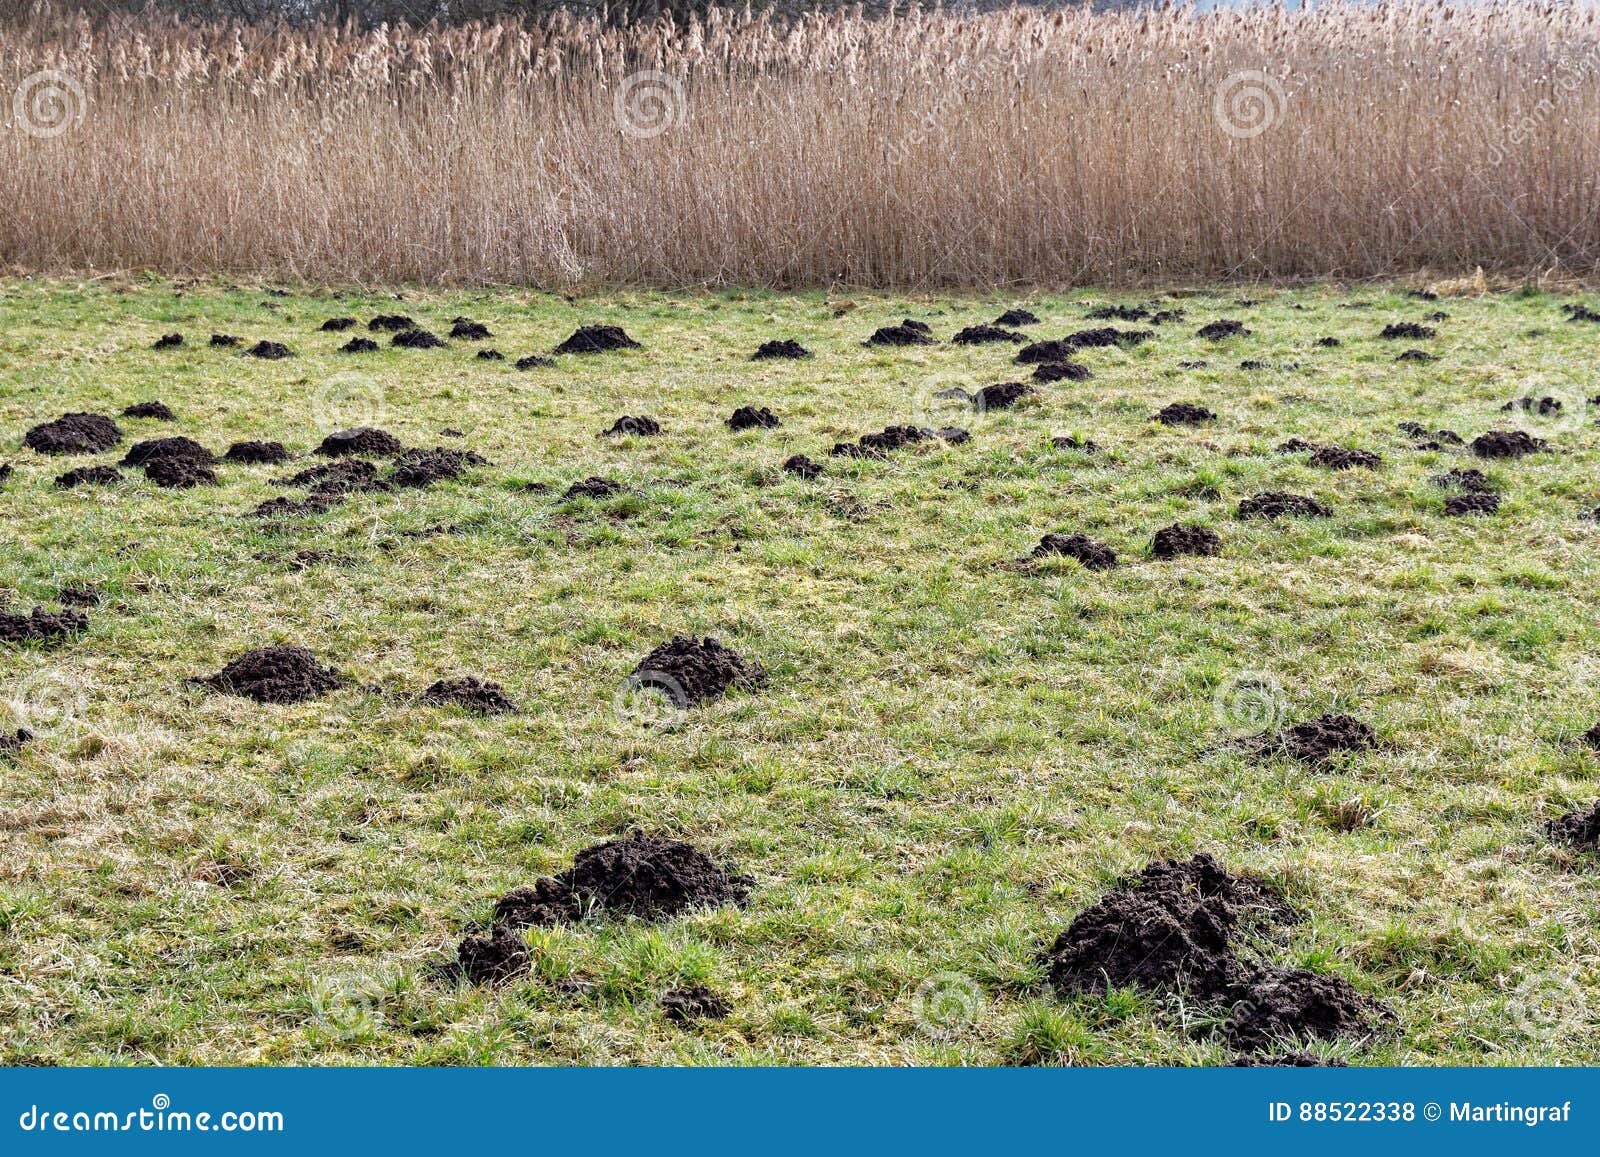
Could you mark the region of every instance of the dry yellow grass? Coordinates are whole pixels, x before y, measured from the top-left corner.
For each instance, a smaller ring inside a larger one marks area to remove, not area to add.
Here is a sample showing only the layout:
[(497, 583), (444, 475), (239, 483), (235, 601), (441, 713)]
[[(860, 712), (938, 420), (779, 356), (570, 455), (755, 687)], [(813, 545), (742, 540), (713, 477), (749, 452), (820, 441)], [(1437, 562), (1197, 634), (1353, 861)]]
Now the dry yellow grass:
[(619, 31), (568, 19), (535, 30), (509, 24), (414, 30), (186, 28), (135, 22), (74, 25), (59, 18), (0, 33), (0, 91), (12, 115), (0, 139), (0, 261), (32, 270), (122, 269), (263, 274), (331, 282), (873, 286), (1117, 283), (1229, 277), (1380, 277), (1424, 268), (1451, 275), (1591, 275), (1600, 252), (1595, 174), (1600, 161), (1600, 27), (1592, 7), (1513, 2), (1463, 8), (1437, 4), (1131, 15), (1015, 11), (979, 17), (813, 17), (789, 26), (751, 15), (717, 14), (706, 23)]

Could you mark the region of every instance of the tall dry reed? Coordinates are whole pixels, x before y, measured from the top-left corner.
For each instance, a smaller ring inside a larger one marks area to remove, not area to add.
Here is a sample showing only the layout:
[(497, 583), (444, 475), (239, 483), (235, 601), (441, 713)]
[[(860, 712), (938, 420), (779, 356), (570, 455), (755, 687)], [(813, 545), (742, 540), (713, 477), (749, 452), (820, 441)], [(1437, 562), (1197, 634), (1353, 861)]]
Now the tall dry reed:
[(923, 14), (887, 20), (821, 15), (790, 25), (745, 15), (622, 31), (568, 19), (533, 29), (511, 24), (416, 30), (184, 28), (130, 20), (100, 26), (46, 19), (0, 34), (0, 97), (11, 117), (0, 137), (0, 264), (38, 270), (139, 268), (352, 282), (467, 283), (946, 287), (1399, 274), (1416, 268), (1593, 274), (1600, 258), (1600, 29), (1591, 7), (1517, 1), (1466, 7), (1443, 3), (1122, 15), (1017, 10), (973, 18)]

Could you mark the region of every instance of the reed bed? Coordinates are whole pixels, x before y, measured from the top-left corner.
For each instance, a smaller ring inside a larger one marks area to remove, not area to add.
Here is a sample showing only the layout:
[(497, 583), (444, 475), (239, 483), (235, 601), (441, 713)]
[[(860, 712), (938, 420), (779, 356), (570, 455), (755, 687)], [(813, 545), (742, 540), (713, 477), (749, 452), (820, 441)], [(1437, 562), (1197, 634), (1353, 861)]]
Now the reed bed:
[(898, 289), (1389, 276), (1420, 270), (1591, 276), (1600, 262), (1600, 25), (1591, 6), (1512, 1), (1468, 7), (1437, 3), (1131, 14), (1019, 10), (970, 17), (924, 12), (884, 20), (843, 13), (785, 22), (745, 13), (619, 31), (574, 18), (442, 28), (182, 26), (134, 18), (97, 23), (44, 15), (0, 35), (0, 263), (30, 271), (139, 270), (373, 284), (866, 286)]

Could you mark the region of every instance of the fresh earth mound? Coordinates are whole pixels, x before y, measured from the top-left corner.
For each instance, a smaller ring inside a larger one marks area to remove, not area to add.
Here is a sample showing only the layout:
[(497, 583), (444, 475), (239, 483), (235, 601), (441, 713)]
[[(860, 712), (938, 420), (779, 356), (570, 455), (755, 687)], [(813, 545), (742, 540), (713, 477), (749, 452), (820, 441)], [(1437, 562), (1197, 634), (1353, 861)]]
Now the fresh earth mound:
[(399, 332), (417, 328), (416, 323), (410, 316), (394, 314), (381, 314), (372, 318), (368, 324), (368, 330), (376, 332), (380, 331)]
[(1385, 340), (1405, 339), (1410, 340), (1422, 340), (1431, 339), (1437, 336), (1435, 329), (1416, 323), (1405, 322), (1386, 325), (1379, 337)]
[(642, 348), (639, 343), (630, 338), (621, 327), (613, 325), (586, 325), (579, 328), (552, 351), (557, 354), (595, 353), (626, 349)]
[(1169, 404), (1153, 415), (1153, 420), (1161, 424), (1170, 426), (1189, 425), (1196, 425), (1215, 420), (1217, 415), (1208, 408), (1195, 404), (1179, 402)]
[(321, 332), (342, 332), (355, 327), (359, 323), (355, 317), (338, 317), (326, 320), (319, 328)]
[(356, 427), (327, 435), (317, 448), (317, 453), (331, 457), (357, 456), (392, 457), (401, 453), (405, 447), (399, 438), (386, 431), (371, 427)]
[(245, 464), (278, 464), (290, 459), (291, 454), (281, 442), (242, 441), (233, 443), (224, 454), (224, 460), (232, 463)]
[(752, 356), (752, 360), (795, 360), (811, 358), (813, 354), (798, 342), (791, 339), (779, 339), (764, 341)]
[(54, 486), (61, 489), (69, 489), (84, 485), (111, 485), (121, 481), (122, 475), (115, 467), (103, 465), (74, 468), (58, 476), (54, 481)]
[(518, 712), (518, 707), (500, 684), (471, 676), (437, 681), (425, 690), (419, 698), (426, 704), (441, 706), (459, 706), (481, 714), (509, 714)]
[(161, 487), (169, 489), (186, 489), (200, 486), (219, 485), (219, 479), (211, 466), (197, 459), (180, 455), (154, 457), (145, 463), (143, 469), (148, 480)]
[(1106, 570), (1117, 566), (1117, 557), (1114, 550), (1081, 534), (1065, 535), (1050, 533), (1043, 536), (1029, 557), (1035, 559), (1063, 556), (1073, 558), (1088, 570)]
[(176, 414), (166, 405), (159, 401), (147, 401), (128, 406), (122, 412), (123, 417), (138, 419), (148, 419), (164, 421), (177, 421)]
[(805, 479), (815, 479), (823, 473), (823, 467), (802, 453), (790, 457), (784, 461), (783, 468), (786, 472), (794, 474)]
[(1285, 1039), (1368, 1036), (1387, 1010), (1339, 977), (1296, 969), (1281, 969), (1241, 956), (1241, 950), (1275, 927), (1299, 922), (1302, 917), (1268, 886), (1248, 878), (1230, 875), (1210, 856), (1202, 853), (1187, 861), (1154, 862), (1137, 876), (1122, 880), (1097, 903), (1078, 915), (1042, 956), (1052, 986), (1065, 995), (1129, 988), (1176, 995), (1227, 1014), (1219, 1030), (1236, 1047), (1261, 1050)]
[(293, 357), (293, 351), (284, 344), (272, 341), (264, 340), (247, 349), (246, 355), (254, 358), (266, 360), (280, 360)]
[(1009, 408), (1019, 401), (1037, 393), (1035, 387), (1021, 382), (1004, 382), (980, 388), (974, 400), (980, 411)]
[(1241, 501), (1238, 508), (1238, 517), (1242, 519), (1259, 518), (1273, 519), (1283, 517), (1320, 518), (1331, 517), (1332, 510), (1311, 497), (1286, 492), (1266, 491)]
[(1468, 493), (1490, 493), (1493, 488), (1488, 478), (1482, 471), (1472, 468), (1461, 469), (1456, 468), (1430, 478), (1430, 482), (1437, 487), (1448, 489), (1453, 488), (1462, 490)]
[(343, 685), (344, 680), (336, 670), (323, 667), (309, 649), (296, 646), (270, 646), (251, 650), (229, 662), (218, 674), (194, 680), (219, 691), (249, 698), (264, 704), (293, 704), (317, 698)]
[(1289, 726), (1276, 733), (1270, 733), (1257, 740), (1261, 750), (1283, 752), (1296, 759), (1309, 763), (1324, 763), (1340, 752), (1364, 750), (1377, 746), (1377, 735), (1370, 726), (1348, 714), (1328, 713), (1311, 720)]
[(766, 675), (760, 664), (746, 660), (712, 636), (696, 637), (674, 636), (670, 641), (655, 648), (640, 661), (631, 673), (634, 686), (655, 688), (667, 694), (678, 707), (687, 707), (713, 699), (734, 688), (752, 689), (764, 682)]
[(464, 317), (458, 317), (453, 320), (449, 335), (451, 339), (467, 341), (479, 341), (492, 339), (493, 335), (486, 325)]
[(216, 456), (208, 449), (192, 439), (181, 436), (137, 442), (131, 447), (120, 464), (126, 467), (144, 467), (158, 461), (185, 461), (208, 467), (217, 463)]
[(977, 345), (1003, 343), (1022, 344), (1028, 339), (1023, 334), (987, 324), (967, 327), (957, 332), (951, 340), (953, 344), (966, 345)]
[(86, 630), (89, 624), (87, 616), (79, 611), (70, 609), (57, 612), (48, 611), (41, 607), (35, 607), (29, 614), (0, 612), (0, 643), (40, 642), (47, 644), (56, 644)]
[(66, 414), (56, 420), (36, 426), (27, 431), (23, 440), (25, 446), (39, 453), (55, 455), (104, 453), (122, 441), (122, 431), (112, 419), (98, 414), (78, 412)]
[[(527, 371), (536, 369), (553, 367), (556, 363), (550, 358), (535, 354), (530, 354), (519, 358), (512, 364), (517, 371)], [(498, 360), (498, 354), (497, 356), (486, 360)], [(483, 351), (483, 353), (494, 353), (494, 351)]]
[(1059, 381), (1069, 381), (1080, 382), (1090, 380), (1093, 375), (1088, 368), (1078, 363), (1069, 361), (1039, 363), (1031, 375), (1034, 381), (1043, 384), (1047, 384)]
[(1220, 341), (1234, 337), (1249, 336), (1251, 332), (1242, 322), (1231, 319), (1224, 319), (1209, 323), (1198, 330), (1196, 336), (1202, 339), (1210, 341)]
[(424, 329), (409, 329), (395, 333), (391, 339), (391, 345), (397, 348), (408, 349), (423, 349), (444, 348), (447, 344), (436, 335)]
[(430, 449), (412, 449), (401, 452), (396, 458), (390, 474), (386, 480), (392, 486), (404, 488), (422, 488), (437, 482), (459, 478), (469, 466), (487, 465), (486, 460), (472, 451), (441, 447)]
[(653, 418), (646, 416), (636, 416), (624, 415), (619, 418), (606, 430), (602, 432), (602, 437), (615, 437), (628, 436), (649, 437), (661, 435), (663, 431), (661, 424)]
[(340, 352), (354, 354), (375, 352), (380, 348), (377, 342), (369, 338), (357, 337), (352, 339), (340, 348)]
[(1471, 451), (1480, 458), (1515, 458), (1542, 452), (1548, 448), (1546, 441), (1521, 431), (1491, 431), (1474, 438), (1470, 444)]
[(741, 406), (737, 408), (725, 423), (731, 429), (737, 431), (749, 429), (769, 429), (781, 427), (781, 421), (768, 407)]
[(1549, 822), (1546, 829), (1551, 838), (1581, 850), (1600, 850), (1600, 800), (1587, 808), (1575, 810)]
[(1001, 327), (1011, 327), (1040, 324), (1040, 318), (1029, 310), (1018, 308), (1014, 308), (1006, 311), (996, 318), (992, 324)]
[(701, 984), (686, 988), (672, 989), (661, 997), (661, 1007), (666, 1018), (673, 1023), (684, 1025), (703, 1019), (723, 1019), (731, 1013), (731, 1007), (706, 985)]
[(1219, 554), (1222, 546), (1221, 540), (1215, 531), (1202, 526), (1174, 524), (1156, 531), (1152, 541), (1151, 552), (1155, 558), (1169, 559), (1185, 555), (1209, 556)]
[(1470, 493), (1449, 497), (1444, 504), (1443, 511), (1446, 516), (1457, 517), (1475, 515), (1488, 515), (1496, 513), (1499, 509), (1501, 501), (1499, 495), (1484, 493)]
[(566, 499), (589, 498), (605, 498), (620, 492), (624, 489), (622, 484), (610, 479), (596, 476), (592, 476), (569, 486), (562, 496)]
[(666, 920), (697, 908), (744, 904), (755, 880), (719, 865), (690, 843), (639, 833), (580, 850), (569, 869), (508, 893), (495, 906), (494, 925), (511, 929), (574, 922), (594, 912), (653, 921)]
[(378, 481), (379, 469), (375, 464), (355, 459), (341, 459), (335, 462), (308, 468), (289, 477), (276, 480), (277, 485), (297, 487), (310, 487), (315, 495), (332, 496), (383, 487)]
[(1356, 468), (1377, 469), (1382, 465), (1382, 457), (1374, 452), (1337, 446), (1324, 446), (1316, 450), (1308, 460), (1308, 465), (1335, 470), (1347, 470)]
[(935, 344), (926, 326), (903, 323), (879, 328), (872, 333), (865, 343), (869, 346), (906, 346)]

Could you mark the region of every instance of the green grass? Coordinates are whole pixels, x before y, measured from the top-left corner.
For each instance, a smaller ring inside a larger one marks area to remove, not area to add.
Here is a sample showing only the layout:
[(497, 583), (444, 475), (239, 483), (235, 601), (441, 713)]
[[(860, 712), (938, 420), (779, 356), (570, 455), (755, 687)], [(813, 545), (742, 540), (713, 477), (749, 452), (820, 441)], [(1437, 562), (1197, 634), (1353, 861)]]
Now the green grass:
[[(1317, 1046), (1357, 1064), (1600, 1062), (1597, 862), (1550, 846), (1542, 822), (1600, 795), (1596, 759), (1576, 739), (1600, 714), (1600, 527), (1581, 517), (1600, 500), (1595, 414), (1577, 416), (1600, 328), (1566, 323), (1556, 298), (1531, 294), (1421, 302), (1380, 286), (1188, 296), (1188, 318), (1138, 350), (1086, 351), (1094, 381), (1046, 387), (1037, 402), (970, 420), (974, 441), (859, 463), (826, 457), (831, 443), (922, 414), (933, 390), (1016, 378), (1009, 347), (862, 348), (870, 329), (911, 313), (946, 337), (1014, 300), (725, 293), (564, 299), (521, 293), (326, 295), (193, 285), (12, 281), (0, 285), (0, 457), (17, 468), (1, 491), (0, 592), (25, 609), (80, 581), (107, 593), (87, 635), (55, 650), (0, 648), (2, 696), (37, 724), (40, 740), (0, 766), (0, 1061), (54, 1063), (1214, 1064), (1230, 1058), (1201, 1015), (1146, 993), (1063, 1000), (1043, 989), (1035, 953), (1121, 873), (1200, 849), (1273, 881), (1314, 916), (1275, 949), (1277, 959), (1337, 971), (1393, 1005), (1396, 1031), (1374, 1042)], [(305, 453), (329, 430), (368, 420), (417, 445), (470, 445), (493, 464), (428, 491), (359, 497), (322, 516), (273, 526), (239, 516), (272, 495), (279, 468), (224, 466), (221, 488), (162, 492), (135, 473), (116, 489), (52, 490), (67, 464), (19, 448), (25, 428), (73, 409), (109, 412), (156, 397), (179, 411), (179, 425), (124, 420), (130, 439), (183, 432), (219, 450), (237, 438), (276, 438)], [(634, 827), (687, 838), (758, 878), (750, 903), (655, 925), (606, 921), (531, 933), (536, 972), (495, 990), (440, 984), (428, 972), (507, 889), (564, 867), (576, 850)], [(646, 349), (521, 373), (453, 349), (343, 357), (322, 319), (400, 310), (443, 332), (457, 313), (488, 322), (508, 356), (549, 349), (581, 321), (619, 321)], [(714, 633), (772, 671), (766, 689), (693, 710), (675, 731), (619, 719), (613, 700), (636, 660), (673, 633)], [(1245, 755), (1215, 704), (1252, 671), (1287, 721), (1347, 709), (1376, 727), (1383, 747), (1318, 769)], [(315, 703), (265, 708), (185, 683), (255, 645), (308, 644), (355, 684)], [(1479, 434), (1524, 392), (1567, 399), (1553, 454), (1500, 465), (1411, 449), (1396, 420)], [(505, 683), (525, 713), (488, 720), (413, 702), (434, 678), (471, 672)], [(1084, 531), (1120, 552), (1118, 570), (1005, 566), (1049, 531)], [(1506, 501), (1495, 517), (1446, 520), (1433, 473), (1484, 464)], [(1265, 488), (1308, 492), (1335, 508), (1326, 521), (1238, 522), (1237, 500)], [(679, 1030), (654, 1005), (667, 987), (704, 981), (735, 1007), (727, 1020)], [(1272, 448), (1292, 435), (1379, 450), (1383, 469), (1330, 474)], [(1158, 563), (1146, 554), (1152, 532), (1180, 518), (1220, 532), (1221, 557)], [(1434, 365), (1398, 366), (1380, 328), (1446, 309)], [(204, 346), (212, 330), (286, 341), (299, 357), (264, 363)], [(1084, 293), (1028, 299), (1053, 337), (1087, 326)], [(1221, 419), (1194, 431), (1152, 425), (1149, 413), (1178, 399), (1209, 404)], [(659, 418), (665, 438), (602, 441), (597, 433), (623, 412)], [(733, 435), (721, 422), (741, 402), (772, 406), (781, 430)], [(566, 484), (597, 473), (634, 488), (610, 501), (560, 501)], [(807, 363), (750, 363), (765, 337), (797, 337), (818, 355)], [(1228, 315), (1246, 319), (1255, 336), (1211, 347), (1193, 330)], [(1075, 431), (1107, 447), (1099, 458), (1052, 449), (1049, 436)], [(778, 469), (800, 451), (828, 467), (810, 484)], [(1304, 363), (1299, 371), (1240, 372), (1242, 358)], [(190, 345), (157, 354), (150, 342), (173, 329)]]

